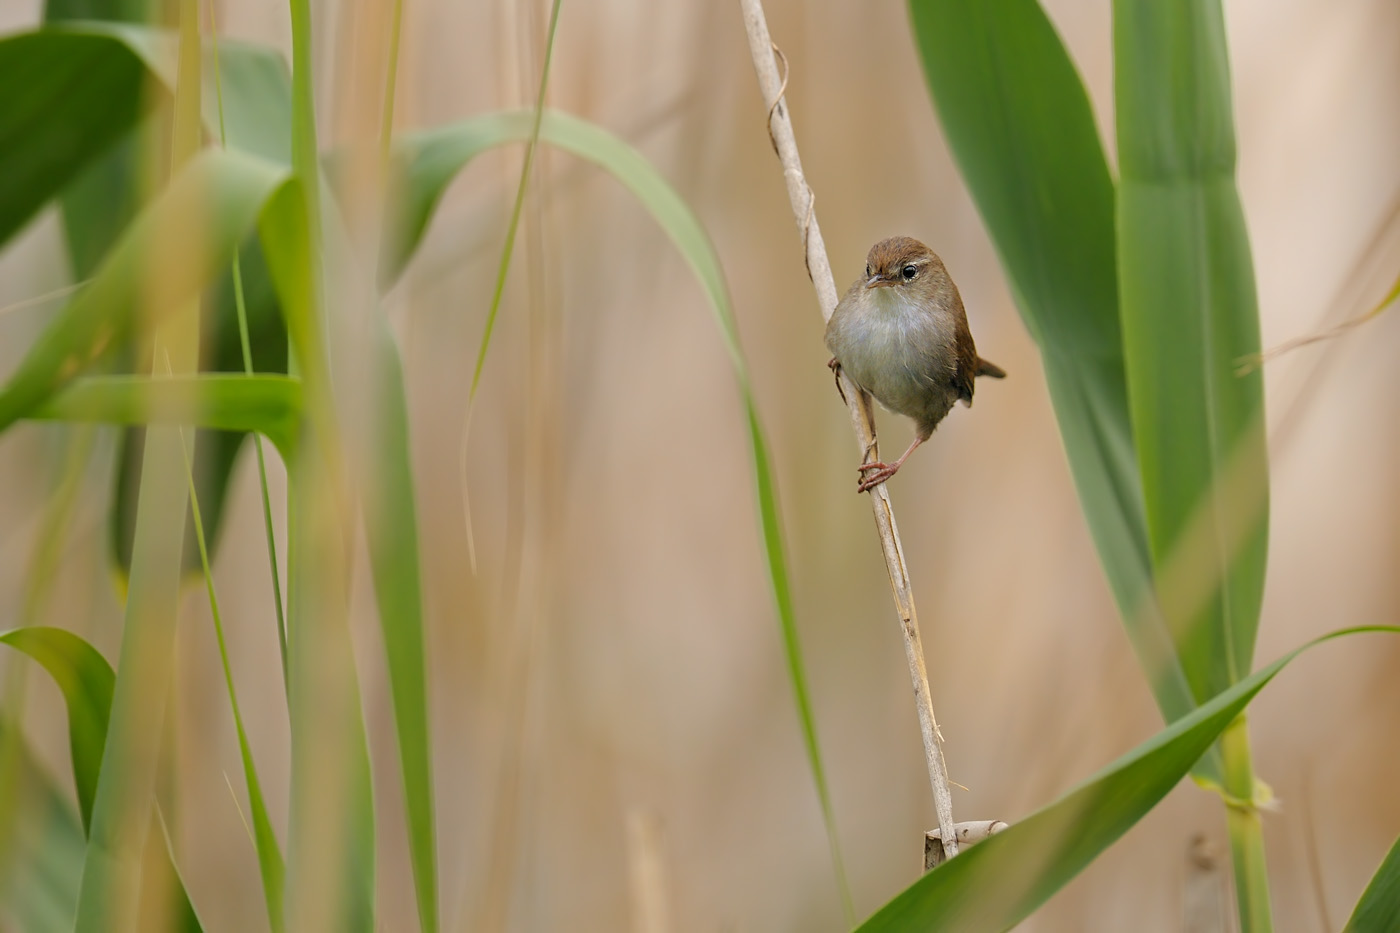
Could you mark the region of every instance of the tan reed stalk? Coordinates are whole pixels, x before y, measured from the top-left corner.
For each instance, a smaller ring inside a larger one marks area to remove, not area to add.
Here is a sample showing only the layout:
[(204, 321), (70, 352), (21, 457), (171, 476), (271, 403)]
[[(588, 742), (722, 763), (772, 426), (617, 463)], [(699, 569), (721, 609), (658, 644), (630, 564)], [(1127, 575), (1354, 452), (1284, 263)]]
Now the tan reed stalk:
[[(782, 55), (770, 38), (761, 0), (740, 0), (755, 70), (764, 99), (769, 105), (768, 126), (773, 145), (781, 162), (794, 215), (804, 243), (807, 268), (816, 291), (823, 318), (829, 320), (838, 302), (838, 294), (814, 211), (814, 195), (803, 174), (795, 136), (783, 96), (786, 85), (786, 61), (781, 74), (777, 64)], [(941, 744), (942, 738), (933, 710), (911, 583), (886, 486), (882, 484), (870, 490), (870, 499), (902, 634), (916, 703), (941, 840), (947, 858), (957, 854), (959, 837), (953, 820), (950, 788)], [(861, 454), (872, 449), (876, 441), (869, 401), (843, 372), (839, 376)]]

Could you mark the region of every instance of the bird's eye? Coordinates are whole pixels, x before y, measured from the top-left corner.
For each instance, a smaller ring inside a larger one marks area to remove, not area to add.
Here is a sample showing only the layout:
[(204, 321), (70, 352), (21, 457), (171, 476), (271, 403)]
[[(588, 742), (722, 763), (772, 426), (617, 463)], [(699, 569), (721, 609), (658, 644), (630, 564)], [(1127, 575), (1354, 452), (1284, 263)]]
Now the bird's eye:
[(873, 272), (871, 265), (867, 264), (865, 268), (865, 272), (867, 277), (872, 276)]
[(912, 281), (916, 276), (918, 271), (915, 265), (910, 264), (903, 266), (901, 273), (905, 281)]

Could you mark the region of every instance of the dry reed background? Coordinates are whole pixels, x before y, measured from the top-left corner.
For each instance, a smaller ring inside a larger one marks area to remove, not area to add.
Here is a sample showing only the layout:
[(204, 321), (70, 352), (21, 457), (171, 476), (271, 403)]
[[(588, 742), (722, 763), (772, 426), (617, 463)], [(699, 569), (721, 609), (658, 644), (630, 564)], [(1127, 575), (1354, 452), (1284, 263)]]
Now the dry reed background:
[[(470, 574), (457, 471), (461, 416), (521, 153), (489, 154), (456, 187), (389, 310), (404, 344), (424, 542), (444, 915), (452, 930), (836, 931), (841, 913), (781, 656), (757, 534), (744, 427), (722, 345), (685, 264), (617, 183), (559, 153), (543, 153), (474, 422), (468, 461), (479, 572)], [(953, 416), (892, 484), (929, 651), (954, 657), (953, 678), (933, 684), (961, 819), (1019, 817), (1155, 731), (1161, 722), (1117, 620), (1071, 486), (1039, 367), (978, 218), (941, 142), (901, 4), (786, 3), (767, 3), (772, 31), (793, 65), (788, 98), (839, 284), (854, 276), (871, 241), (901, 231), (932, 243), (958, 278), (981, 350), (1013, 374)], [(614, 2), (565, 2), (548, 101), (621, 133), (655, 162), (700, 213), (724, 260), (762, 413), (771, 432), (818, 722), (859, 913), (872, 910), (918, 874), (922, 831), (934, 823), (903, 658), (866, 504), (854, 495), (854, 459), (750, 66), (737, 4)], [(1400, 7), (1391, 0), (1240, 0), (1227, 4), (1245, 208), (1255, 251), (1265, 346), (1370, 305), (1400, 270)], [(1336, 626), (1399, 620), (1400, 314), (1393, 312), (1344, 340), (1272, 363), (1267, 374), (1274, 457), (1271, 563), (1257, 657), (1262, 661)], [(1310, 655), (1265, 692), (1250, 713), (1259, 773), (1283, 801), (1265, 822), (1278, 930), (1319, 930), (1318, 883), (1338, 926), (1399, 829), (1400, 650), (1384, 639), (1340, 643)], [(264, 924), (254, 856), (223, 775), (237, 782), (238, 757), (201, 590), (190, 586), (183, 604), (177, 677), (181, 698), (179, 847), (193, 898), (250, 930)], [(398, 123), (416, 127), (533, 100), (547, 11), (542, 3), (412, 1), (407, 4)], [(1202, 832), (1226, 852), (1219, 804), (1188, 782), (1033, 919), (1025, 930), (1178, 930), (1189, 839)], [(287, 735), (253, 461), (242, 461), (216, 566), (238, 684), (276, 822), (285, 821)], [(106, 569), (110, 436), (87, 478), (46, 620), (81, 632), (114, 659), (122, 615)], [(18, 607), (40, 512), (58, 474), (53, 429), (24, 427), (0, 443), (0, 606)], [(345, 138), (357, 117), (351, 57), (355, 15), (371, 17), (374, 3), (316, 3), (323, 141)], [(1112, 111), (1108, 3), (1050, 0), (1045, 5), (1082, 70), (1101, 120)], [(0, 307), (64, 284), (58, 226), (49, 214), (0, 259)], [(57, 774), (67, 774), (63, 706), (48, 679), (33, 677), (26, 726)], [(225, 32), (289, 47), (286, 6), (277, 0), (220, 3)], [(380, 834), (385, 929), (414, 910), (397, 817)], [(392, 766), (387, 695), (376, 652), (360, 651), (376, 766)], [(36, 308), (0, 315), (0, 372), (12, 368), (46, 314)], [(364, 645), (379, 637), (362, 558), (351, 620)], [(0, 0), (0, 27), (36, 23), (36, 0)], [(1305, 854), (1310, 814), (1322, 871), (1315, 879)], [(885, 436), (902, 445), (909, 428), (884, 416)], [(398, 790), (379, 791), (383, 813), (400, 808)]]

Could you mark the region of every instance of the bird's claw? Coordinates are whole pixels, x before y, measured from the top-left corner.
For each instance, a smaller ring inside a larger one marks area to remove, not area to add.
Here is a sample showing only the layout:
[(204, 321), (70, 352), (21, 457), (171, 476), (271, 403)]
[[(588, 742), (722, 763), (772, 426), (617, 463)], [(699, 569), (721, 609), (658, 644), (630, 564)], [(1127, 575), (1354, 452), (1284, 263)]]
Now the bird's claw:
[(849, 404), (841, 382), (841, 365), (837, 358), (833, 357), (827, 363), (828, 367), (832, 370), (838, 392), (842, 398), (843, 404)]
[[(879, 461), (860, 464), (857, 469), (863, 475), (858, 482), (858, 494), (866, 492), (875, 487), (884, 483), (897, 472), (898, 466)], [(867, 475), (866, 471), (875, 471)]]

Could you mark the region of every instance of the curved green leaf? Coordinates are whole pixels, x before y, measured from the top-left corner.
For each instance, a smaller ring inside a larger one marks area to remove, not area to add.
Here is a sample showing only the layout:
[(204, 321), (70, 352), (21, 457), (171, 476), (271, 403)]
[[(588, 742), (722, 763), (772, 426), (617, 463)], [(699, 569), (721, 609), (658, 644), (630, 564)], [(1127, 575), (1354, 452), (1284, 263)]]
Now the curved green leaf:
[(1087, 94), (1063, 44), (1037, 0), (989, 0), (977, 4), (954, 0), (911, 0), (910, 11), (921, 60), (946, 137), (999, 255), (1022, 318), (1040, 350), (1046, 378), (1079, 498), (1127, 631), (1165, 718), (1171, 722), (1196, 706), (1183, 667), (1152, 596), (1152, 574), (1141, 483), (1133, 443), (1119, 318), (1115, 231), (1115, 193)]
[(1390, 850), (1360, 898), (1345, 928), (1343, 933), (1393, 933), (1400, 914), (1400, 839)]
[[(194, 159), (188, 169), (180, 173), (156, 202), (127, 230), (93, 278), (49, 324), (0, 391), (0, 431), (33, 412), (109, 349), (129, 337), (138, 303), (150, 320), (160, 320), (198, 295), (217, 271), (222, 272), (235, 246), (240, 243), (273, 191), (287, 180), (284, 170), (262, 160), (232, 153), (208, 152)], [(148, 257), (174, 241), (189, 247), (182, 262), (163, 266), (159, 289), (148, 288)], [(191, 229), (204, 231), (201, 237), (187, 237)]]
[[(754, 400), (721, 264), (703, 227), (681, 197), (640, 153), (596, 124), (546, 109), (538, 125), (538, 140), (594, 163), (620, 181), (643, 205), (671, 239), (696, 276), (706, 294), (739, 383), (750, 440), (761, 533), (799, 719), (831, 849), (835, 872), (844, 898), (849, 898), (835, 820), (820, 752), (790, 589), (777, 493), (768, 458), (766, 440)], [(535, 111), (486, 114), (452, 126), (409, 135), (397, 146), (382, 261), (383, 287), (396, 281), (419, 243), (447, 186), (475, 155), (496, 146), (527, 141), (535, 130)]]
[(0, 635), (0, 641), (28, 655), (47, 670), (62, 691), (68, 710), (70, 747), (76, 788), (84, 832), (90, 827), (92, 806), (101, 767), (115, 677), (112, 668), (99, 652), (82, 638), (63, 629), (35, 626), (11, 630)]
[(956, 930), (960, 933), (1007, 930), (1026, 918), (1152, 809), (1173, 788), (1255, 696), (1281, 670), (1306, 649), (1339, 636), (1365, 632), (1400, 633), (1397, 627), (1362, 627), (1333, 632), (1296, 649), (1213, 698), (1051, 804), (930, 871), (859, 927), (859, 933), (907, 933), (925, 930)]
[[(70, 747), (83, 833), (88, 832), (102, 766), (115, 680), (114, 671), (102, 655), (81, 637), (59, 628), (31, 626), (0, 633), (0, 641), (28, 655), (50, 673), (63, 694), (68, 712)], [(51, 863), (50, 871), (58, 876), (44, 879), (35, 890), (26, 890), (19, 899), (23, 911), (39, 911), (40, 923), (63, 923), (53, 928), (71, 929), (77, 905), (83, 854), (81, 840), (71, 840), (66, 808), (51, 799), (45, 805), (48, 810), (46, 833), (56, 833), (56, 838), (35, 844), (35, 857)], [(168, 907), (181, 930), (197, 931), (201, 928), (165, 841), (156, 841), (167, 857), (160, 870), (175, 882)], [(6, 730), (4, 742), (23, 742), (23, 738)], [(45, 790), (45, 798), (52, 798), (52, 790)]]

